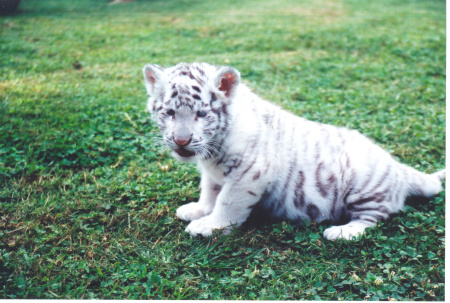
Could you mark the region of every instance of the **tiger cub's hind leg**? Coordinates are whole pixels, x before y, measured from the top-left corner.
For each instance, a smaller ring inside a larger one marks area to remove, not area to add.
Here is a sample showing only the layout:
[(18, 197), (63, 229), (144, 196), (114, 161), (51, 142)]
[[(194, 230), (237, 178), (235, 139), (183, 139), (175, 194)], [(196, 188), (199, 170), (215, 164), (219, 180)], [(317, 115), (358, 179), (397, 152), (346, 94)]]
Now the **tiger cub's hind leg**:
[(339, 239), (352, 240), (353, 238), (363, 234), (366, 228), (375, 227), (378, 221), (387, 219), (389, 216), (387, 208), (380, 203), (375, 201), (371, 201), (367, 199), (361, 199), (361, 200), (347, 206), (347, 210), (351, 219), (350, 222), (344, 225), (330, 227), (324, 231), (324, 237), (329, 240), (335, 240)]
[(352, 240), (353, 238), (363, 234), (366, 228), (375, 226), (375, 224), (369, 224), (363, 221), (352, 221), (344, 225), (337, 226), (333, 226), (329, 228), (324, 231), (324, 237), (329, 240), (335, 240), (339, 239)]

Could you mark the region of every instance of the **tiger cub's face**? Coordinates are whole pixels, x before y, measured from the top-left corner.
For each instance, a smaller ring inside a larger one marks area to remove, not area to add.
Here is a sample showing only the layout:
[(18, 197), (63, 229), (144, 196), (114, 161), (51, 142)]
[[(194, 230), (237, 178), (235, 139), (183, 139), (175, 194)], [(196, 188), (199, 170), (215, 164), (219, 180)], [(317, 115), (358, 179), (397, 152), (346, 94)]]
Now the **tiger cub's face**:
[(154, 65), (145, 65), (144, 70), (144, 75), (147, 91), (150, 96), (147, 106), (162, 133), (163, 139), (167, 146), (173, 151), (173, 155), (178, 159), (185, 162), (213, 157), (218, 153), (221, 135), (225, 132), (228, 126), (228, 117), (227, 106), (231, 103), (232, 94), (239, 82), (239, 74), (230, 68), (217, 69), (213, 66), (198, 64), (190, 65), (180, 64), (172, 68), (164, 70)]
[(207, 92), (197, 91), (198, 86), (185, 86), (180, 83), (167, 86), (164, 96), (161, 109), (156, 112), (156, 120), (164, 140), (168, 147), (172, 149), (175, 157), (183, 161), (187, 161), (194, 160), (199, 157), (202, 158), (208, 157), (215, 151), (214, 142), (214, 138), (218, 130), (219, 120), (219, 113), (211, 110), (211, 106), (206, 102), (202, 102), (202, 100), (208, 100), (208, 96)]

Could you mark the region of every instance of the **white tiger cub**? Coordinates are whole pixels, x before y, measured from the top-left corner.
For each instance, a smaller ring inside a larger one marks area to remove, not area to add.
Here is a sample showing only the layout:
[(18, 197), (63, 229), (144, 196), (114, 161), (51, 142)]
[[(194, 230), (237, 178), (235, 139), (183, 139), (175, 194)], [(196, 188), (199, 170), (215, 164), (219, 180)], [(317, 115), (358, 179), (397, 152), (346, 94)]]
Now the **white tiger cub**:
[(150, 64), (143, 68), (146, 88), (149, 96), (147, 108), (156, 122), (166, 143), (176, 158), (182, 161), (197, 161), (201, 174), (201, 192), (199, 201), (178, 207), (177, 215), (181, 220), (191, 221), (185, 230), (192, 235), (210, 236), (217, 228), (228, 234), (232, 227), (242, 225), (256, 206), (276, 218), (289, 219), (297, 223), (307, 220), (319, 221), (330, 219), (334, 224), (346, 220), (347, 224), (328, 228), (324, 232), (325, 239), (334, 240), (339, 238), (348, 239), (363, 233), (366, 228), (375, 226), (377, 222), (402, 209), (406, 197), (412, 195), (430, 197), (439, 193), (442, 189), (441, 181), (445, 178), (445, 170), (430, 175), (422, 173), (408, 166), (396, 162), (390, 155), (357, 131), (312, 122), (289, 113), (270, 103), (261, 99), (240, 82), (240, 72), (230, 67), (217, 67), (202, 63), (180, 64), (166, 69)]

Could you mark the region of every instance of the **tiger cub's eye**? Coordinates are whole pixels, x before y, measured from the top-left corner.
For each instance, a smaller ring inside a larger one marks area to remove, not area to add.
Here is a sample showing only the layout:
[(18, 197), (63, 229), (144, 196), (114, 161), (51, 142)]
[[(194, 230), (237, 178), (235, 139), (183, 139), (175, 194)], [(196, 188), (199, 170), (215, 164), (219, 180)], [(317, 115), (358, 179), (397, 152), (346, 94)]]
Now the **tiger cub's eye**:
[(165, 113), (170, 116), (174, 116), (175, 115), (175, 111), (172, 109), (170, 109)]
[(206, 116), (207, 114), (207, 112), (205, 111), (198, 111), (197, 113), (197, 117), (200, 117), (201, 118)]

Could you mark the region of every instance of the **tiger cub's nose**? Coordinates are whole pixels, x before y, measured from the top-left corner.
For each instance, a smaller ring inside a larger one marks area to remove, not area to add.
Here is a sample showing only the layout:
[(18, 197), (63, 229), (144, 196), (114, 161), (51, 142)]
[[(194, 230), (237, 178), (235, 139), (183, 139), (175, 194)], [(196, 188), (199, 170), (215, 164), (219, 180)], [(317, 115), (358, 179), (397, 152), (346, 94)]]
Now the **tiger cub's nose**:
[(191, 137), (187, 138), (179, 137), (178, 138), (174, 138), (174, 141), (178, 146), (183, 147), (187, 146), (191, 141)]

